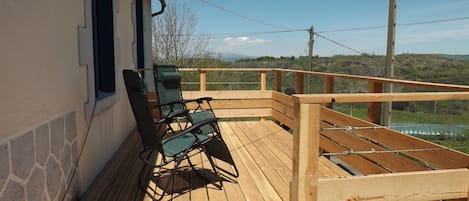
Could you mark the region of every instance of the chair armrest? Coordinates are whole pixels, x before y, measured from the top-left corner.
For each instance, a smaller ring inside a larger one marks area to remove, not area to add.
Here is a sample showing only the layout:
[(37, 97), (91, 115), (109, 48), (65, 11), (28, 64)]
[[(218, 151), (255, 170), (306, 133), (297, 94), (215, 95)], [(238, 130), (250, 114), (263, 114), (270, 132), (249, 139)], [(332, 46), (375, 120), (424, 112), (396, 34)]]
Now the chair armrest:
[(191, 102), (196, 102), (200, 104), (201, 103), (204, 101), (208, 102), (213, 100), (213, 98), (211, 97), (200, 97), (202, 98), (192, 99), (184, 100), (184, 103)]

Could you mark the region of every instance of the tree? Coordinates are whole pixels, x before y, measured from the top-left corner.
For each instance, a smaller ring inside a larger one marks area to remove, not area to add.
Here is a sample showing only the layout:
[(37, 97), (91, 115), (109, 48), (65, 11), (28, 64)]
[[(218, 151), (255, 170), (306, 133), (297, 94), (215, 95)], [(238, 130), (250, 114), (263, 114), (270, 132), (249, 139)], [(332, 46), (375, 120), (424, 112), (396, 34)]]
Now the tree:
[(160, 64), (175, 64), (181, 67), (194, 67), (197, 63), (197, 58), (205, 58), (209, 56), (208, 45), (210, 36), (206, 34), (197, 34), (195, 28), (196, 28), (197, 20), (190, 7), (186, 1), (172, 1), (167, 7), (163, 14), (153, 18), (153, 62)]

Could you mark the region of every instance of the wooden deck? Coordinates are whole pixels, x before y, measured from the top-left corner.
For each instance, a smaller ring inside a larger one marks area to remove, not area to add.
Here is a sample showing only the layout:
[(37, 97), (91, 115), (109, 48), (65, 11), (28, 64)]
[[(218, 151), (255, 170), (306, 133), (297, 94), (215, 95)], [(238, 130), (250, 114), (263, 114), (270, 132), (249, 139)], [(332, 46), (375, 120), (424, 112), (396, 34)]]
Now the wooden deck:
[[(223, 137), (227, 144), (240, 172), (240, 176), (232, 180), (228, 177), (223, 183), (223, 189), (219, 190), (213, 185), (190, 171), (188, 167), (183, 164), (174, 182), (173, 189), (174, 200), (214, 200), (219, 201), (230, 200), (289, 200), (290, 192), (290, 183), (292, 175), (292, 135), (271, 121), (229, 121), (220, 123)], [(144, 163), (136, 157), (141, 148), (138, 132), (134, 132), (115, 154), (103, 171), (95, 180), (81, 200), (120, 200), (125, 201), (136, 200), (152, 200), (144, 191), (137, 186), (138, 175)], [(319, 161), (320, 178), (334, 178), (348, 176), (348, 173), (322, 156)], [(195, 154), (190, 158), (195, 162), (198, 169), (204, 170), (210, 168), (206, 159), (202, 154)], [(170, 200), (172, 196), (166, 196), (162, 200)], [(151, 181), (149, 185), (154, 185)]]

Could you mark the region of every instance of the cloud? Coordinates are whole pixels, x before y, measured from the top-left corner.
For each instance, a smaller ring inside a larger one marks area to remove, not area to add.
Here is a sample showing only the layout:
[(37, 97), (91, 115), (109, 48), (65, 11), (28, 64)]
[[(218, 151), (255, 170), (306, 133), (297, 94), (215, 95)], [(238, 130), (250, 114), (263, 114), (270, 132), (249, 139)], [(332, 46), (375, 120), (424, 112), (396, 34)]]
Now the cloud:
[(269, 40), (262, 39), (256, 38), (257, 39), (252, 39), (246, 36), (241, 36), (243, 37), (228, 37), (223, 39), (223, 44), (224, 46), (233, 47), (244, 47), (257, 45), (261, 45), (272, 42)]

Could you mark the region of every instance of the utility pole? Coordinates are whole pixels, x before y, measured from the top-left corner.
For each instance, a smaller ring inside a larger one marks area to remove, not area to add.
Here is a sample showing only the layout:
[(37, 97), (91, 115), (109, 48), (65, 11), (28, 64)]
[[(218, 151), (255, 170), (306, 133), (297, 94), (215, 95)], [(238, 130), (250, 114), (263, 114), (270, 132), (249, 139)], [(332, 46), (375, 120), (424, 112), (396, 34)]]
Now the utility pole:
[[(385, 78), (394, 78), (394, 52), (395, 38), (396, 16), (396, 6), (397, 8), (396, 0), (389, 0), (389, 6), (388, 27), (387, 46), (386, 67), (386, 71)], [(383, 102), (382, 107), (381, 126), (390, 126), (391, 122), (392, 108), (392, 102)], [(384, 84), (384, 93), (393, 93), (393, 84)]]
[[(312, 60), (313, 55), (314, 37), (314, 26), (312, 25), (308, 31), (309, 33), (309, 61), (310, 71), (313, 71), (313, 67)], [(308, 86), (309, 90), (309, 93), (312, 93), (312, 76), (309, 76), (309, 82)]]

